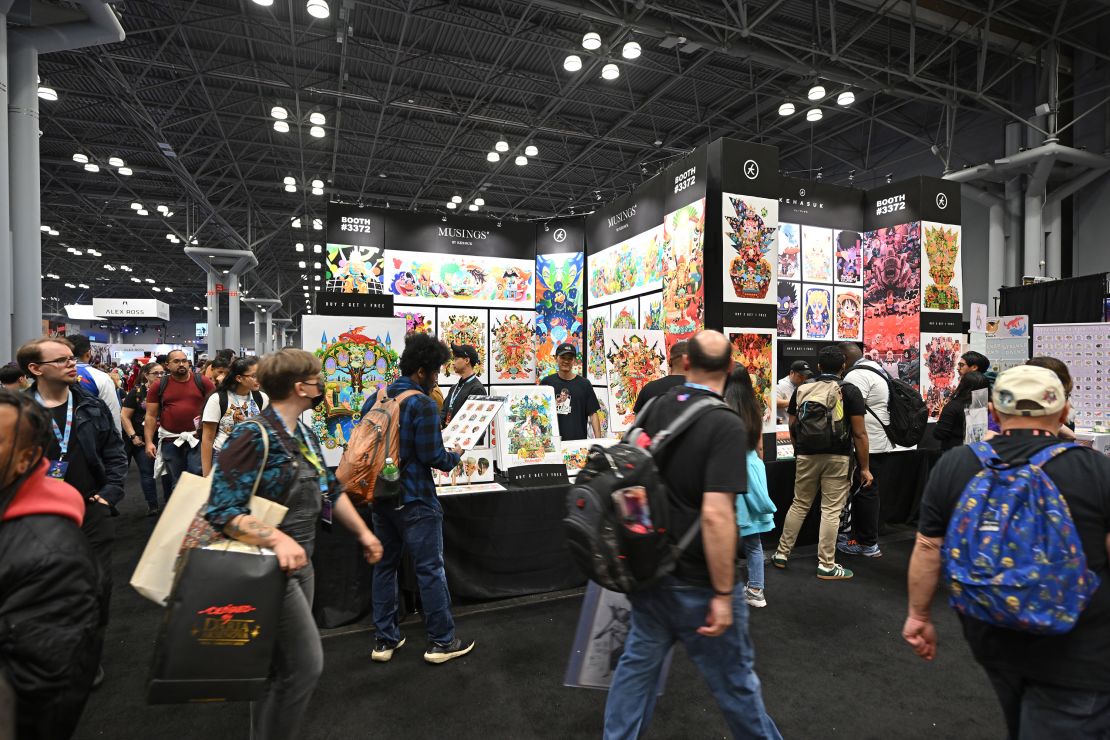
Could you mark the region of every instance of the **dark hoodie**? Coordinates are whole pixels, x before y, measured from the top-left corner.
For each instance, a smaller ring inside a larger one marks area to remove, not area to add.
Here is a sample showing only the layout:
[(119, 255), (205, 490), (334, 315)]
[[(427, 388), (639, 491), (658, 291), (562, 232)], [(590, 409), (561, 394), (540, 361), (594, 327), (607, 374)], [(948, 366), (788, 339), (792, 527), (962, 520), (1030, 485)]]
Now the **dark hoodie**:
[(83, 709), (95, 674), (101, 648), (98, 633), (99, 614), (94, 561), (80, 528), (85, 504), (77, 490), (65, 482), (47, 477), (48, 461), (44, 460), (0, 494), (0, 502), (11, 500), (0, 517), (0, 668), (17, 696), (17, 738), (60, 739), (72, 736)]

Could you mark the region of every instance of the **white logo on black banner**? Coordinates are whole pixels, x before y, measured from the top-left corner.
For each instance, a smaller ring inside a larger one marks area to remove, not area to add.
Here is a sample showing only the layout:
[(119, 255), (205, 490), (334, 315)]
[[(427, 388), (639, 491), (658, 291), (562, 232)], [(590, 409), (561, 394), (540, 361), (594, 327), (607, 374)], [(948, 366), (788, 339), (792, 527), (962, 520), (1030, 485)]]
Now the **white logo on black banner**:
[(566, 232), (564, 228), (559, 228), (554, 231), (553, 238), (556, 243), (561, 243), (565, 240), (566, 236)]
[(799, 197), (804, 197), (806, 194), (806, 190), (803, 188), (799, 190)]
[(753, 180), (759, 177), (759, 165), (755, 160), (749, 159), (744, 163), (743, 170), (744, 174), (747, 179)]
[(942, 210), (946, 209), (948, 203), (948, 199), (945, 193), (938, 193), (935, 201), (938, 208)]

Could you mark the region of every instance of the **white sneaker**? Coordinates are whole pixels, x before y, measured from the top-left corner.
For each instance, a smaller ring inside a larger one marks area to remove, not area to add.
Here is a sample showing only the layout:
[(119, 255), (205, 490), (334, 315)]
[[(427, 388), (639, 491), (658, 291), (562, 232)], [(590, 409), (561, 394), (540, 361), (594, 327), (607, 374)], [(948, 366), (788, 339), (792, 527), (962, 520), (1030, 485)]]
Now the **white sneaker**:
[(764, 593), (764, 589), (754, 589), (746, 587), (744, 590), (744, 596), (747, 604), (752, 607), (757, 608), (765, 607), (767, 603)]

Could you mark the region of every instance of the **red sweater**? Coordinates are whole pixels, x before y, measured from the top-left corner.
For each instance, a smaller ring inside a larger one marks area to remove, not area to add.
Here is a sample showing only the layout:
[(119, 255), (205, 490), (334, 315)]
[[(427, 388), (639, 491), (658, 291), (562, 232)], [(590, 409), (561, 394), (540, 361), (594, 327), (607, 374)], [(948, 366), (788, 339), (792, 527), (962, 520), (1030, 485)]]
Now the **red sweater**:
[(44, 458), (17, 491), (14, 498), (3, 514), (2, 521), (7, 521), (31, 515), (54, 515), (69, 518), (80, 527), (85, 511), (85, 503), (79, 492), (65, 481), (46, 476), (50, 463)]

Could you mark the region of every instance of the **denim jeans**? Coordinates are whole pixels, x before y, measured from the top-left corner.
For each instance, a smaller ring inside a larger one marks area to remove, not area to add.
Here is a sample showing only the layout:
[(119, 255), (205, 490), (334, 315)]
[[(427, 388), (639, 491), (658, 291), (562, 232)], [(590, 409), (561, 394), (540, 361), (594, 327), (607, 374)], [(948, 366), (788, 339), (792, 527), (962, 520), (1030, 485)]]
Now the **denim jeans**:
[(164, 439), (161, 444), (161, 451), (166, 470), (171, 493), (182, 473), (186, 471), (199, 477), (202, 473), (200, 446), (191, 447), (187, 444), (176, 445), (174, 439)]
[(746, 584), (748, 588), (760, 590), (764, 588), (764, 554), (759, 533), (742, 537), (741, 542), (746, 558), (748, 578)]
[(767, 738), (781, 740), (781, 736), (763, 704), (760, 682), (754, 670), (754, 652), (748, 632), (748, 609), (740, 587), (733, 590), (733, 625), (719, 637), (704, 637), (695, 630), (704, 625), (713, 593), (712, 589), (692, 585), (669, 576), (656, 587), (629, 595), (632, 605), (632, 626), (612, 682), (606, 704), (604, 738), (608, 740), (630, 740), (645, 734), (654, 710), (659, 674), (668, 651), (679, 640), (709, 686), (734, 738)]
[(1042, 738), (1067, 738), (1071, 740), (1102, 740), (1110, 736), (1110, 693), (1049, 685), (1030, 681), (1015, 673), (984, 667), (1001, 704), (1010, 740), (1038, 740)]
[(397, 572), (405, 549), (413, 560), (424, 615), (428, 640), (438, 643), (448, 643), (455, 639), (455, 624), (450, 610), (451, 600), (447, 585), (443, 558), (442, 509), (437, 499), (411, 502), (398, 510), (390, 502), (373, 505), (373, 522), (375, 534), (381, 541), (384, 552), (382, 560), (374, 566), (372, 595), (374, 620), (377, 638), (392, 643), (399, 642)]
[[(149, 508), (153, 509), (159, 506), (155, 480), (153, 476), (154, 466), (154, 460), (149, 457), (144, 448), (134, 448), (131, 454), (138, 470), (141, 489), (145, 500)], [(166, 475), (162, 475), (164, 500), (168, 500), (171, 489)]]

